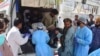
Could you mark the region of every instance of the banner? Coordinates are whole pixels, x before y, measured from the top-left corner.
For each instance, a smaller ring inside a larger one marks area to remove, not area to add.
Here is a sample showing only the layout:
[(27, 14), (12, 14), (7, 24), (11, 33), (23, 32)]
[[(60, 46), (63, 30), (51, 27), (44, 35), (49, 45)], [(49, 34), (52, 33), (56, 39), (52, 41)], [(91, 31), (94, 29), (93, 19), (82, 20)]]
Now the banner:
[(9, 14), (10, 4), (11, 0), (0, 0), (0, 12), (4, 12), (3, 11), (8, 15)]

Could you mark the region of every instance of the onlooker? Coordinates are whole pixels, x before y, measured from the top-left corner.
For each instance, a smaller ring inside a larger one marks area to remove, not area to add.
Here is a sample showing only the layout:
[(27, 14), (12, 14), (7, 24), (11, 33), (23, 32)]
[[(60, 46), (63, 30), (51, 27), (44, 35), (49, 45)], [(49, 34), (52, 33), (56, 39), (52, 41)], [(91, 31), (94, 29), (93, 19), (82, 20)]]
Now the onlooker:
[(94, 15), (90, 14), (89, 15), (88, 26), (90, 26), (91, 27), (94, 23), (93, 18), (94, 20)]
[(61, 44), (61, 48), (59, 50), (59, 56), (73, 56), (73, 42), (75, 30), (72, 26), (72, 20), (68, 18), (66, 18), (65, 20), (64, 18), (64, 23), (65, 27), (64, 27), (62, 35), (61, 33), (58, 32), (60, 31), (56, 31), (56, 35), (57, 33), (58, 38), (60, 38)]
[(95, 22), (95, 26), (91, 28), (93, 32), (93, 39), (92, 43), (90, 47), (91, 47), (90, 50), (89, 54), (90, 53), (94, 51), (95, 50), (96, 50), (100, 48), (100, 17), (98, 17)]
[(3, 56), (13, 56), (12, 52), (9, 45), (8, 44), (6, 40), (6, 35), (4, 34), (5, 32), (5, 24), (3, 20), (1, 18), (0, 20), (0, 55)]
[(74, 52), (74, 56), (88, 56), (89, 46), (91, 44), (92, 40), (92, 32), (86, 25), (87, 21), (86, 18), (81, 16), (79, 19), (79, 26), (77, 30), (76, 29), (75, 40), (74, 38), (75, 42), (74, 43), (75, 47), (74, 50), (75, 48)]
[(73, 24), (74, 22), (74, 26), (79, 26), (77, 25), (79, 16), (77, 15), (75, 15), (75, 18)]
[(22, 28), (22, 22), (19, 20), (17, 19), (14, 21), (14, 25), (8, 33), (7, 36), (7, 40), (11, 47), (11, 49), (13, 53), (14, 56), (18, 56), (18, 50), (20, 49), (20, 45), (21, 45), (25, 44), (28, 40), (29, 36), (28, 34), (24, 37), (26, 38), (23, 38), (19, 30)]
[(52, 9), (50, 13), (45, 13), (45, 14), (42, 20), (43, 23), (47, 28), (49, 30), (55, 29), (55, 26), (56, 16), (58, 13), (59, 12), (55, 9)]
[(32, 37), (32, 43), (36, 45), (36, 50), (35, 48), (36, 52), (36, 56), (54, 56), (52, 48), (48, 45), (48, 43), (50, 39), (48, 33), (45, 31), (44, 31), (42, 26), (38, 26), (38, 29), (37, 30), (33, 32)]
[(43, 23), (46, 27), (49, 33), (50, 39), (50, 43), (49, 41), (50, 46), (55, 48), (56, 46), (57, 40), (55, 32), (56, 26), (55, 27), (56, 23), (55, 25), (56, 21), (56, 16), (58, 13), (59, 12), (55, 9), (52, 9), (50, 13), (46, 13), (44, 16), (43, 20), (42, 21)]

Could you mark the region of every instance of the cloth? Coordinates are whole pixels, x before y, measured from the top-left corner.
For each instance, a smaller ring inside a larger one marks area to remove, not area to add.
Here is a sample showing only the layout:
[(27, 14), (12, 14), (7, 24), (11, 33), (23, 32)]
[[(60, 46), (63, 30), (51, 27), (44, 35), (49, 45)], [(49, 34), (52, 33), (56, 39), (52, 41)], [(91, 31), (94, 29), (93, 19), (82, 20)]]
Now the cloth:
[(75, 39), (74, 45), (75, 43), (75, 47), (74, 50), (75, 48), (74, 52), (74, 56), (88, 56), (89, 46), (91, 44), (92, 40), (92, 31), (87, 27), (85, 26), (82, 28), (79, 27), (76, 31), (75, 37), (74, 41)]
[(87, 18), (86, 18), (83, 16), (82, 15), (79, 19), (79, 21), (84, 22), (82, 23), (87, 24)]
[(96, 50), (89, 54), (89, 56), (100, 56), (100, 48)]
[(65, 49), (65, 40), (67, 32), (69, 29), (70, 28), (65, 28), (65, 26), (62, 33), (62, 37), (61, 35), (60, 39), (62, 50), (63, 52)]
[(99, 47), (100, 49), (100, 28), (94, 27), (90, 28), (92, 29), (93, 35), (93, 40), (91, 45), (90, 46), (90, 53), (93, 52), (93, 51), (98, 49)]
[(13, 53), (14, 56), (18, 56), (18, 51), (20, 47), (20, 45), (23, 45), (28, 42), (28, 38), (30, 37), (26, 36), (27, 37), (23, 38), (18, 28), (14, 26), (14, 28), (13, 26), (9, 32), (8, 31), (7, 37), (8, 38), (6, 38), (8, 42), (11, 47), (11, 49)]
[[(73, 56), (74, 52), (73, 54), (73, 42), (75, 30), (73, 27), (70, 27), (65, 35), (64, 46), (65, 47), (63, 52), (61, 51), (62, 49), (61, 47), (58, 51), (60, 52), (58, 52), (59, 54), (59, 56)], [(58, 35), (61, 36), (61, 34)], [(60, 49), (61, 49), (61, 50), (60, 50)]]
[(0, 47), (0, 56), (13, 56), (13, 54), (9, 45), (5, 39), (5, 43), (1, 46)]
[(90, 26), (91, 27), (94, 23), (94, 21), (88, 21), (88, 26)]
[(0, 46), (2, 46), (4, 44), (5, 40), (5, 34), (3, 33), (1, 34), (0, 35)]
[[(48, 43), (50, 39), (47, 32), (46, 32), (42, 30), (38, 30), (34, 32), (33, 31), (32, 38), (32, 43), (36, 45), (36, 50), (35, 48), (36, 52), (36, 56), (55, 56), (53, 54), (53, 50), (51, 48), (48, 44)], [(41, 38), (41, 42), (40, 40)]]
[(56, 17), (52, 17), (51, 18), (50, 13), (45, 13), (43, 18), (42, 21), (44, 25), (45, 25), (47, 29), (53, 26), (55, 26), (56, 21)]
[[(33, 31), (37, 30), (38, 25), (39, 26), (42, 26), (44, 31), (48, 32), (48, 30), (47, 30), (45, 25), (44, 27), (44, 24), (40, 22), (36, 23), (33, 23), (32, 25)], [(31, 31), (31, 33), (32, 33), (32, 32)]]

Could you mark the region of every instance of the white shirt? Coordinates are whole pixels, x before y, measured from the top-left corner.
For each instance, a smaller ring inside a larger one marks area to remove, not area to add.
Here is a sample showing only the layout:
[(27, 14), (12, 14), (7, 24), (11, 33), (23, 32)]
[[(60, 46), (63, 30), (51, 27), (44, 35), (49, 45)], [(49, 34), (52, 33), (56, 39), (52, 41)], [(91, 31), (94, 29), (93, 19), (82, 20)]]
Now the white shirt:
[(24, 44), (28, 41), (28, 37), (23, 38), (18, 28), (14, 26), (15, 27), (11, 27), (13, 28), (8, 32), (7, 36), (7, 40), (9, 44), (10, 45), (14, 56), (18, 56), (18, 49), (21, 47), (19, 46)]

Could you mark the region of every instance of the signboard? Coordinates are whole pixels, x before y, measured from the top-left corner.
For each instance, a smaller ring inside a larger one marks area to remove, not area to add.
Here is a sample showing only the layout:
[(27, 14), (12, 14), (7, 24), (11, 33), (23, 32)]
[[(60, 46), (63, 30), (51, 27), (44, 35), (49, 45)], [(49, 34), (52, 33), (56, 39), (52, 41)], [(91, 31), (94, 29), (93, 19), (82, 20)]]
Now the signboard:
[(10, 4), (11, 0), (0, 0), (0, 12), (5, 12), (3, 13), (9, 14)]
[(10, 5), (10, 0), (0, 0), (0, 8), (3, 8), (9, 5)]
[(95, 3), (100, 4), (100, 0), (88, 0)]
[(0, 4), (1, 3), (5, 0), (0, 0)]
[(34, 7), (50, 7), (55, 4), (55, 0), (21, 0), (21, 6)]

